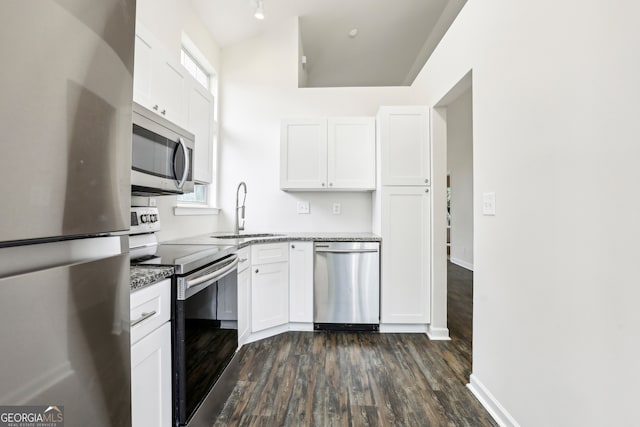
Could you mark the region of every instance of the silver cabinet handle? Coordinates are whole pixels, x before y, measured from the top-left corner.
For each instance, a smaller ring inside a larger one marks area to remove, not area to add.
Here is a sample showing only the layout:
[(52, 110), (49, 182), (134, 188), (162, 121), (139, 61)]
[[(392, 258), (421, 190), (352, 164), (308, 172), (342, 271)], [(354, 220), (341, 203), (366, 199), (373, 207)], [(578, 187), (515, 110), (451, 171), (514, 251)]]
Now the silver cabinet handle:
[(425, 179), (425, 184), (428, 184), (429, 183), (429, 179)]
[(325, 183), (323, 182), (321, 184), (323, 188), (325, 185)]
[(157, 104), (153, 106), (153, 109), (157, 111), (159, 108), (159, 107)]
[(166, 115), (166, 109), (164, 109), (161, 113), (162, 115)]
[(293, 249), (295, 249), (295, 245), (292, 244), (291, 247)]
[[(178, 142), (183, 152), (184, 156), (184, 169), (183, 174), (177, 185), (178, 188), (182, 189), (186, 180), (188, 176), (189, 168), (189, 161), (188, 150), (182, 138), (178, 138)], [(174, 176), (176, 173), (176, 168), (174, 163)]]
[(425, 193), (429, 193), (429, 189), (425, 189)]
[(153, 311), (146, 313), (143, 312), (139, 318), (135, 320), (130, 322), (131, 327), (133, 327), (158, 313), (154, 309)]
[(247, 259), (249, 258), (240, 258), (239, 261), (239, 263), (243, 263), (249, 260)]
[(255, 272), (257, 275), (259, 273), (259, 269), (256, 269)]
[(329, 186), (333, 186), (333, 183), (329, 183)]

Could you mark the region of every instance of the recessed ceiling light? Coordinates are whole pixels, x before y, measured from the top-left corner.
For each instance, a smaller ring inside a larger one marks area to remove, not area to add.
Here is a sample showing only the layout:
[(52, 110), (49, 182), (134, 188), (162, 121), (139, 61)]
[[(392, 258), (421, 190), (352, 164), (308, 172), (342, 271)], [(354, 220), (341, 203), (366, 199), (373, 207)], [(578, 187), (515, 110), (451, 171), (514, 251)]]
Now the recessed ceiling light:
[(256, 19), (262, 20), (265, 18), (263, 6), (263, 0), (257, 0), (256, 10), (255, 11), (254, 15)]
[(351, 38), (355, 38), (358, 34), (359, 30), (356, 28), (354, 28), (349, 31), (348, 36)]

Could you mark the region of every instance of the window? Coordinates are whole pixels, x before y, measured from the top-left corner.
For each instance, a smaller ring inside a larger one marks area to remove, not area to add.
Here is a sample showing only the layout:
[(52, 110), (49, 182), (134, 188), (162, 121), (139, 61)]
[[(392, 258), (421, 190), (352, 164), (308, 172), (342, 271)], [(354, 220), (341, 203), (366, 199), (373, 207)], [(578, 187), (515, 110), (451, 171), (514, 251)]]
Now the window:
[(200, 205), (208, 206), (208, 185), (204, 184), (194, 184), (194, 191), (190, 193), (186, 193), (178, 196), (178, 200), (181, 204)]
[(203, 66), (198, 63), (188, 51), (182, 48), (181, 53), (181, 63), (187, 70), (201, 85), (207, 89), (210, 89), (210, 74), (205, 70)]
[[(180, 53), (180, 63), (196, 82), (189, 84), (189, 111), (193, 112), (193, 116), (197, 121), (190, 125), (195, 135), (209, 135), (209, 148), (202, 152), (211, 154), (209, 169), (203, 162), (201, 158), (196, 159), (203, 172), (195, 175), (196, 181), (193, 192), (177, 196), (178, 207), (184, 207), (185, 215), (198, 215), (203, 213), (197, 211), (204, 212), (214, 208), (217, 198), (215, 180), (215, 169), (216, 161), (215, 156), (218, 137), (217, 108), (218, 81), (216, 71), (203, 53), (187, 34), (182, 33), (182, 47)], [(209, 116), (209, 123), (210, 127), (199, 125), (205, 116)], [(210, 157), (206, 154), (203, 158)]]

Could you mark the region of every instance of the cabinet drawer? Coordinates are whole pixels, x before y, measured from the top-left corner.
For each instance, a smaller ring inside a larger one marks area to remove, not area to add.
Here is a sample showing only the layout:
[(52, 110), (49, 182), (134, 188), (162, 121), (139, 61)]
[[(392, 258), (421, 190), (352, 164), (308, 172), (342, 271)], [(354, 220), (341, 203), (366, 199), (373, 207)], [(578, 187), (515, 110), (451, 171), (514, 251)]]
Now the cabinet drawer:
[(131, 293), (130, 298), (131, 344), (135, 343), (171, 319), (170, 318), (171, 279), (165, 279), (165, 280)]
[(249, 246), (246, 247), (241, 249), (237, 252), (238, 260), (238, 273), (239, 273), (245, 270), (250, 267), (251, 263), (251, 251)]
[(256, 265), (279, 262), (284, 262), (288, 261), (288, 242), (280, 242), (282, 243), (263, 244), (253, 245), (251, 248), (251, 264)]

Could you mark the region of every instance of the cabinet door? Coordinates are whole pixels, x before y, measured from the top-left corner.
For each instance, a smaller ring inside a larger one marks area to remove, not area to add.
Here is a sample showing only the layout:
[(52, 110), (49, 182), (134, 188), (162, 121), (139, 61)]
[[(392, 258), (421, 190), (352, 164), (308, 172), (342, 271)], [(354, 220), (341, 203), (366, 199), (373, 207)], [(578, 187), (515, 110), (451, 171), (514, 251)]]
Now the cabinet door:
[(311, 119), (309, 120), (283, 120), (281, 124), (281, 175), (280, 184), (282, 189), (321, 189), (327, 187), (327, 136), (326, 119)]
[(380, 132), (382, 179), (381, 185), (416, 186), (430, 185), (430, 156), (428, 108), (419, 106), (411, 106), (409, 107), (381, 107), (378, 116), (378, 121), (380, 128)]
[(289, 252), (289, 290), (290, 294), (289, 307), (289, 320), (292, 322), (313, 322), (313, 275), (314, 257), (313, 242), (291, 242)]
[(239, 346), (245, 344), (251, 332), (251, 273), (251, 269), (245, 269), (239, 273), (237, 277), (238, 301), (238, 336)]
[(136, 29), (135, 45), (134, 68), (133, 100), (149, 109), (153, 109), (152, 83), (154, 79), (154, 74), (155, 64), (154, 59), (156, 55), (157, 42), (145, 28), (137, 24)]
[(430, 265), (431, 261), (430, 246), (430, 197), (428, 188), (420, 187), (382, 187), (382, 272), (381, 295), (381, 323), (425, 324), (430, 322)]
[(132, 427), (167, 427), (172, 425), (171, 353), (171, 324), (167, 322), (131, 347), (132, 374), (131, 378), (132, 396)]
[(187, 76), (185, 81), (187, 86), (188, 108), (187, 130), (193, 133), (195, 137), (194, 179), (199, 182), (211, 183), (213, 180), (213, 148), (214, 114), (214, 97), (210, 92), (194, 79), (190, 76)]
[(251, 317), (252, 327), (252, 332), (257, 332), (269, 328), (285, 324), (289, 322), (289, 297), (288, 266), (288, 262), (282, 262), (252, 266), (251, 287), (252, 313)]
[(180, 64), (175, 62), (167, 55), (162, 52), (158, 51), (156, 77), (153, 82), (152, 92), (158, 101), (159, 107), (158, 112), (172, 122), (182, 127), (186, 127), (186, 106), (185, 85), (186, 71)]
[(356, 190), (375, 190), (375, 154), (376, 150), (375, 131), (375, 119), (371, 117), (342, 117), (342, 118), (328, 118), (328, 161), (327, 165), (329, 189)]

